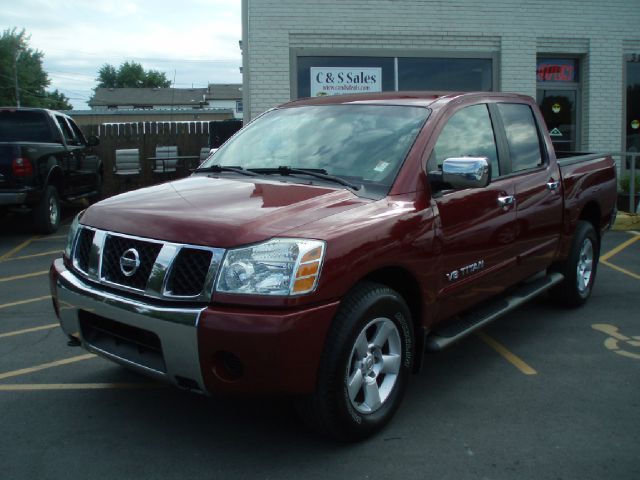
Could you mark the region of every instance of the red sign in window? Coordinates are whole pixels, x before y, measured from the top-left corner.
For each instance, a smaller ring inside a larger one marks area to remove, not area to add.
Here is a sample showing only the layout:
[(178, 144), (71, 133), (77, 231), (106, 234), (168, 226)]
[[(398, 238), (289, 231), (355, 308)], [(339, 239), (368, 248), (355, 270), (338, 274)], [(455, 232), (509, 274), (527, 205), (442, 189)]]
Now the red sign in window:
[(563, 60), (559, 59), (547, 59), (543, 60), (539, 60), (537, 64), (537, 81), (542, 82), (576, 82), (576, 61), (572, 59)]

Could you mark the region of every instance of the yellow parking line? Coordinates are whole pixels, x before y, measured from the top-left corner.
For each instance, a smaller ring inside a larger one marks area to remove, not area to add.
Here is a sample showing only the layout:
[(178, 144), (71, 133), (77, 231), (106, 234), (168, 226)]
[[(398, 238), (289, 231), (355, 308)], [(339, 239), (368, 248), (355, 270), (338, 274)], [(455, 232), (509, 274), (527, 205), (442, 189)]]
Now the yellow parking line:
[(22, 384), (0, 385), (0, 391), (27, 391), (50, 390), (86, 390), (109, 389), (137, 389), (160, 388), (166, 388), (167, 385), (156, 383), (66, 383), (68, 384), (61, 383), (57, 384)]
[(0, 261), (6, 260), (12, 256), (16, 253), (20, 251), (30, 244), (33, 241), (42, 237), (39, 235), (28, 239), (23, 242), (8, 252), (0, 256)]
[(45, 252), (34, 254), (24, 256), (14, 257), (8, 258), (4, 260), (0, 260), (0, 262), (12, 261), (23, 260), (39, 257), (51, 255), (56, 254), (60, 254), (64, 251), (61, 249), (56, 249), (58, 250), (53, 250)]
[(519, 370), (526, 375), (536, 375), (538, 372), (517, 356), (511, 352), (501, 344), (483, 332), (480, 331), (475, 334), (488, 345)]
[(627, 275), (638, 280), (640, 280), (640, 275), (620, 267), (609, 262), (605, 260), (602, 260), (601, 263), (617, 271)]
[(0, 278), (0, 283), (5, 282), (24, 279), (48, 274), (50, 272), (47, 270), (43, 271), (37, 272), (32, 273)]
[(640, 236), (634, 236), (611, 250), (605, 254), (600, 257), (600, 260), (603, 261), (609, 260), (609, 259), (634, 243), (640, 240)]
[(58, 322), (53, 324), (50, 324), (37, 327), (34, 327), (6, 333), (0, 334), (0, 338), (4, 338), (33, 332), (51, 329), (58, 327), (59, 326)]
[(66, 239), (67, 237), (67, 235), (53, 235), (49, 236), (45, 236), (38, 238), (34, 239), (34, 241), (39, 241), (55, 239)]
[(69, 364), (85, 360), (91, 359), (97, 356), (93, 354), (85, 354), (78, 356), (69, 358), (47, 363), (31, 367), (26, 368), (3, 373), (0, 374), (0, 380), (2, 380), (28, 374), (46, 369)]
[(10, 303), (4, 304), (0, 304), (0, 309), (2, 309), (20, 305), (37, 302), (48, 299), (52, 298), (51, 297), (50, 295), (45, 295), (47, 296), (43, 296), (30, 299), (22, 300)]

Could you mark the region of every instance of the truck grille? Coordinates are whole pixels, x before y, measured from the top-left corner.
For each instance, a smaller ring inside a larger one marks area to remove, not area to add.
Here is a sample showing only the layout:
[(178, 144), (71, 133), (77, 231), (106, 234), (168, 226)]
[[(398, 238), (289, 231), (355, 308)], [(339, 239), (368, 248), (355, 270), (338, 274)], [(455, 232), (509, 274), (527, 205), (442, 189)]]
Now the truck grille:
[[(102, 277), (109, 282), (139, 290), (145, 291), (153, 266), (162, 247), (162, 244), (139, 240), (127, 237), (123, 237), (109, 234), (106, 238), (104, 249), (102, 264)], [(120, 264), (121, 257), (128, 251), (136, 251), (139, 257), (139, 266), (132, 275), (128, 276), (124, 274)]]
[(191, 296), (198, 295), (202, 290), (209, 268), (212, 256), (212, 251), (189, 248), (183, 248), (177, 256), (173, 264), (173, 267), (168, 280), (166, 290), (176, 296)]
[(76, 237), (72, 254), (73, 265), (80, 274), (91, 281), (139, 295), (161, 299), (172, 299), (182, 301), (209, 302), (214, 286), (214, 281), (224, 253), (224, 249), (179, 244), (137, 237), (85, 227), (80, 227)]
[(88, 272), (91, 248), (95, 232), (89, 229), (82, 229), (79, 233), (76, 245), (76, 267), (86, 273)]

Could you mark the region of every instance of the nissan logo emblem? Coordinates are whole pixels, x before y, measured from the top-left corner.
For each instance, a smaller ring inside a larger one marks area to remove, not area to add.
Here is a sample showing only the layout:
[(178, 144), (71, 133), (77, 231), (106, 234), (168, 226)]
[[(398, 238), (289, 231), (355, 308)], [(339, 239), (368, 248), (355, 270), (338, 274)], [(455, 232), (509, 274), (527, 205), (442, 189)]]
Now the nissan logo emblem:
[(124, 252), (120, 258), (119, 262), (121, 273), (127, 277), (131, 277), (137, 272), (140, 265), (140, 261), (139, 254), (135, 248), (130, 248)]

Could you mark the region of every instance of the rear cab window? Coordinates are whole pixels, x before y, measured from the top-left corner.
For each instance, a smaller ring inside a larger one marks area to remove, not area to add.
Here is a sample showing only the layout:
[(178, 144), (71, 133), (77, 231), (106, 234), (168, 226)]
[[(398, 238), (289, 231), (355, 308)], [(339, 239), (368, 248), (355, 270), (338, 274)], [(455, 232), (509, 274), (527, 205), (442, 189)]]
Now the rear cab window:
[(54, 134), (48, 120), (47, 115), (43, 112), (38, 111), (20, 110), (5, 109), (0, 111), (0, 141), (5, 142), (12, 142), (59, 143), (59, 139)]
[(507, 103), (498, 103), (497, 107), (503, 123), (511, 162), (511, 171), (514, 173), (534, 169), (541, 167), (545, 164), (545, 159), (541, 145), (541, 140), (535, 119), (531, 107), (525, 104)]

